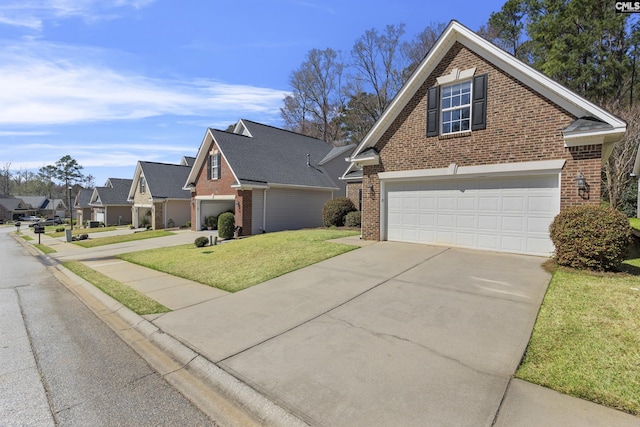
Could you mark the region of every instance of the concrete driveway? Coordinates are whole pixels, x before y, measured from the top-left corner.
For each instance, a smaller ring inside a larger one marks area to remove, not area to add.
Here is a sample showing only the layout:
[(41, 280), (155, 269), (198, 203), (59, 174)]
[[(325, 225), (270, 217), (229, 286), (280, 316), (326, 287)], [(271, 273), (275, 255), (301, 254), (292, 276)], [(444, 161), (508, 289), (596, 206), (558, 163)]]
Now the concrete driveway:
[(280, 277), (249, 289), (168, 313), (152, 321), (162, 330), (181, 340), (218, 365), (310, 424), (335, 426), (386, 425), (491, 426), (510, 380), (524, 352), (550, 277), (540, 266), (543, 258), (389, 242), (380, 242)]

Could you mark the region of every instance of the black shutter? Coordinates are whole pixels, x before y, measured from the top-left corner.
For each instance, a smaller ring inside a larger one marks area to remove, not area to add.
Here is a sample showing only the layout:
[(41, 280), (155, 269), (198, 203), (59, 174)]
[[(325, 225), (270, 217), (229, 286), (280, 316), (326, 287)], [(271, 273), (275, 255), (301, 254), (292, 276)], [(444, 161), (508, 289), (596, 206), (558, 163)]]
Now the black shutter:
[(439, 133), (439, 85), (428, 89), (427, 100), (427, 136), (437, 136)]
[(207, 179), (210, 180), (212, 179), (211, 172), (211, 168), (212, 156), (210, 155), (208, 155), (207, 160)]
[(473, 82), (472, 116), (472, 124), (471, 129), (474, 130), (486, 129), (486, 113), (487, 83), (487, 74), (485, 74), (474, 77)]

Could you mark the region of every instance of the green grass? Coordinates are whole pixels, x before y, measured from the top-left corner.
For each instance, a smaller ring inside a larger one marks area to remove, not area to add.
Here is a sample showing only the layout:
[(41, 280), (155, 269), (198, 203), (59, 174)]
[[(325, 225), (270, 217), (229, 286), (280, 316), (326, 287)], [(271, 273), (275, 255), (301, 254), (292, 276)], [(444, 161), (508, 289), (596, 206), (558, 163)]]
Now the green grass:
[[(72, 235), (91, 234), (117, 230), (117, 227), (110, 227), (86, 228), (74, 228), (72, 231)], [(62, 227), (68, 228), (68, 225), (56, 225), (54, 226), (49, 226), (45, 227), (45, 232), (52, 237), (56, 238), (65, 236), (65, 232), (56, 232), (55, 230)]]
[(640, 230), (640, 218), (629, 218), (630, 223), (631, 227), (635, 229)]
[(169, 236), (175, 234), (175, 233), (163, 230), (155, 230), (151, 231), (145, 231), (134, 233), (121, 235), (96, 238), (74, 242), (76, 245), (87, 248), (91, 248), (99, 246), (121, 243), (152, 238)]
[(33, 244), (33, 246), (40, 250), (42, 252), (46, 254), (54, 253), (57, 252), (56, 250), (48, 246), (41, 244)]
[(89, 282), (136, 313), (140, 315), (163, 313), (171, 311), (171, 310), (154, 300), (139, 292), (92, 269), (77, 261), (63, 262), (63, 266)]
[[(640, 276), (622, 273), (612, 274), (598, 274), (560, 269), (555, 271), (537, 319), (531, 340), (522, 363), (516, 374), (517, 377), (564, 393), (625, 411), (640, 416)], [(640, 258), (626, 262), (625, 269), (636, 273), (640, 271)]]
[(23, 234), (20, 233), (18, 234), (23, 240), (28, 241), (33, 241), (34, 239), (33, 237)]
[(333, 243), (326, 240), (342, 237), (357, 235), (359, 231), (350, 231), (326, 229), (313, 229), (263, 234), (214, 246), (198, 248), (193, 244), (130, 253), (119, 255), (121, 259), (231, 292), (235, 292), (263, 282), (270, 279), (357, 248), (356, 246)]

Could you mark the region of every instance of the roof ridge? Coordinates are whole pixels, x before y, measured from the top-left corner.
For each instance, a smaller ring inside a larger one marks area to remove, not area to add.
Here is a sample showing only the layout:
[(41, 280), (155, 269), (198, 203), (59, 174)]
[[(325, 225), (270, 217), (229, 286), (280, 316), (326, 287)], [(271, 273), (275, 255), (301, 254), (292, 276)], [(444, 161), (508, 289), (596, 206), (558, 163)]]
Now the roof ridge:
[(275, 126), (261, 123), (257, 122), (247, 119), (241, 119), (241, 120), (261, 126), (271, 128), (280, 131), (290, 133), (294, 135), (301, 136), (307, 138), (313, 139), (324, 143), (330, 146), (334, 146), (333, 145), (319, 138), (307, 135), (301, 133), (286, 129), (279, 128)]

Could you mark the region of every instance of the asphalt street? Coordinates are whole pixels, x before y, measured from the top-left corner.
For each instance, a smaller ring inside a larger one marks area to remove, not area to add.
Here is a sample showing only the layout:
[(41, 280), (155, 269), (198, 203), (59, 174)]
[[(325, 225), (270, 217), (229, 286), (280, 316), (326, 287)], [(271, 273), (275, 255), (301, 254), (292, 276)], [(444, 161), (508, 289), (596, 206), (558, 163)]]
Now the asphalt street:
[(212, 421), (170, 385), (54, 277), (42, 263), (43, 258), (35, 258), (5, 232), (15, 229), (4, 227), (0, 233), (0, 366), (0, 426), (51, 426), (56, 425), (87, 426), (216, 425)]

